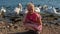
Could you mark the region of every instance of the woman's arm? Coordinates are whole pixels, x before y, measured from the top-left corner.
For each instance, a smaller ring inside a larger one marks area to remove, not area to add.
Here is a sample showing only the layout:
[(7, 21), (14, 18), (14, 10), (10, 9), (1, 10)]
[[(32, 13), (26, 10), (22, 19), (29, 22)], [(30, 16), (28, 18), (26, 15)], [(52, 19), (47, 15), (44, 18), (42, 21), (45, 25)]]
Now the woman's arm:
[(38, 14), (37, 19), (37, 23), (40, 25), (42, 25), (41, 15)]

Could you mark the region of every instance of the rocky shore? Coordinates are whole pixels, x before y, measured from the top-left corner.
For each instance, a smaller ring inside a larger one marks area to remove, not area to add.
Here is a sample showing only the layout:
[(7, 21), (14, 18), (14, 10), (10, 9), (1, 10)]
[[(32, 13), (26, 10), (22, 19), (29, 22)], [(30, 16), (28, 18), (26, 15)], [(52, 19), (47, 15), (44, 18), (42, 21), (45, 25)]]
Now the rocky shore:
[[(0, 18), (0, 34), (33, 34), (33, 33), (29, 32), (31, 33), (29, 33), (27, 29), (26, 30), (24, 26), (23, 28), (22, 22), (23, 18), (22, 16), (18, 17), (10, 17), (8, 20), (8, 17), (4, 18)], [(44, 15), (42, 16), (43, 20), (42, 18), (43, 25), (43, 29), (41, 33), (42, 34), (59, 34), (60, 32), (60, 18), (59, 17), (55, 17), (51, 15), (49, 16)]]

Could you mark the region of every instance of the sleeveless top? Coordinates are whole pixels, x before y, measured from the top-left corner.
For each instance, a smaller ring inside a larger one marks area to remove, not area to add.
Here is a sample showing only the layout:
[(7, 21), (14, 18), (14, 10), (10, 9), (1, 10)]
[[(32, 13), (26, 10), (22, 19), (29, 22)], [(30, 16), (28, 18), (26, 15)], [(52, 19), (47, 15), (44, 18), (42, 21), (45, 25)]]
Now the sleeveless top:
[[(25, 25), (27, 25), (28, 27), (32, 27), (34, 29), (39, 31), (42, 31), (42, 24), (40, 26), (39, 23), (37, 23), (37, 18), (41, 19), (41, 16), (37, 13), (30, 14), (29, 13), (26, 15), (26, 19), (24, 19), (30, 21), (30, 22), (25, 23)], [(32, 22), (31, 22), (32, 21)]]
[(39, 14), (35, 12), (32, 14), (27, 13), (25, 20), (28, 20), (28, 23), (33, 23), (31, 22), (38, 24), (40, 23), (37, 23), (37, 18), (41, 19), (41, 18), (40, 14)]

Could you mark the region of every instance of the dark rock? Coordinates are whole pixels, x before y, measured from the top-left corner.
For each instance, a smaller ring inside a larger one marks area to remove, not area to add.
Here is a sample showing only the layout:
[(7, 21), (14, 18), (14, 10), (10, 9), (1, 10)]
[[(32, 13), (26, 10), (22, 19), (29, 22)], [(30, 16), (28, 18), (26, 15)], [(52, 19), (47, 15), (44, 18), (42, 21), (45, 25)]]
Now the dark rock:
[(58, 18), (54, 18), (54, 20), (58, 20)]
[(54, 17), (54, 15), (50, 15), (49, 17)]
[(60, 8), (55, 8), (57, 10)]
[(56, 22), (55, 25), (59, 26), (58, 22), (57, 24)]
[(17, 29), (19, 27), (15, 26), (14, 25), (14, 29)]
[(20, 16), (23, 16), (23, 14), (20, 14)]

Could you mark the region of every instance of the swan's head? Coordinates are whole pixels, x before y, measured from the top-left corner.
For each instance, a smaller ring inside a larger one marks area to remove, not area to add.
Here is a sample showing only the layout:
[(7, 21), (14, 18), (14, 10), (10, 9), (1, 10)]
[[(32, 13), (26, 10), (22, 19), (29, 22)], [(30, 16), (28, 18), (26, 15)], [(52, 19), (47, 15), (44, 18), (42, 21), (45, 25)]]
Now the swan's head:
[(18, 5), (18, 8), (22, 8), (22, 4), (20, 2)]
[(49, 6), (45, 5), (44, 4), (43, 9), (47, 9), (48, 7)]

